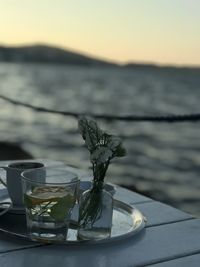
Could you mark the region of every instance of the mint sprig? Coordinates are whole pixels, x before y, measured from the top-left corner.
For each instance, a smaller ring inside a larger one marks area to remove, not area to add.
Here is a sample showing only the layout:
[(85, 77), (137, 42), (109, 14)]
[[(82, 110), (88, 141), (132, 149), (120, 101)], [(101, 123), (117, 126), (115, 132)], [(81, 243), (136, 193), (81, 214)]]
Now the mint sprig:
[(60, 199), (56, 204), (51, 207), (49, 214), (51, 217), (57, 221), (63, 221), (67, 216), (67, 215), (72, 208), (75, 203), (75, 200), (73, 196), (69, 195)]
[(103, 181), (105, 177), (107, 170), (111, 160), (116, 157), (122, 157), (126, 155), (126, 149), (122, 146), (122, 142), (120, 138), (114, 135), (108, 134), (104, 131), (98, 127), (97, 123), (93, 120), (90, 120), (85, 117), (80, 117), (78, 123), (78, 127), (81, 134), (85, 142), (85, 144), (90, 153), (90, 160), (92, 164), (93, 170), (94, 180), (99, 180)]
[(90, 160), (92, 164), (93, 176), (93, 186), (90, 192), (86, 196), (81, 205), (79, 215), (79, 226), (84, 227), (89, 223), (94, 224), (101, 214), (101, 207), (100, 203), (101, 199), (101, 191), (103, 187), (103, 183), (111, 160), (116, 157), (122, 157), (126, 155), (126, 149), (122, 146), (122, 142), (120, 138), (114, 135), (109, 134), (99, 128), (97, 124), (94, 120), (90, 120), (85, 117), (80, 117), (78, 121), (78, 127), (86, 146), (89, 151), (90, 155)]

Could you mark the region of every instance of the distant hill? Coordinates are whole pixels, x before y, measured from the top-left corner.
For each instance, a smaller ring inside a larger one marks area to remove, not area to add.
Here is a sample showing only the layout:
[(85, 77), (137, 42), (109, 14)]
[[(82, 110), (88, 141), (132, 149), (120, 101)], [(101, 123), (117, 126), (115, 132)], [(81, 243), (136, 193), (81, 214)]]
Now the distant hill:
[(194, 70), (199, 71), (200, 67), (196, 66), (174, 66), (151, 64), (145, 63), (129, 62), (125, 64), (121, 64), (113, 63), (108, 61), (95, 58), (78, 53), (52, 46), (41, 44), (36, 45), (18, 46), (6, 46), (0, 45), (0, 62), (4, 62), (39, 63), (45, 63), (52, 64), (56, 63), (61, 64), (75, 65), (92, 66), (100, 66), (117, 67), (121, 67), (135, 70), (140, 69), (149, 71), (150, 70), (160, 70), (165, 69), (172, 70), (177, 69)]
[(101, 65), (114, 66), (115, 64), (101, 60), (90, 57), (84, 55), (59, 48), (51, 46), (43, 45), (33, 45), (29, 46), (10, 47), (6, 46), (0, 46), (0, 61), (7, 62), (25, 62), (56, 63), (74, 65), (82, 65), (93, 66), (93, 65), (97, 66)]
[(200, 66), (193, 66), (169, 65), (160, 65), (156, 64), (140, 63), (134, 62), (132, 63), (128, 63), (123, 65), (124, 69), (125, 68), (136, 70), (140, 70), (140, 69), (149, 71), (150, 70), (169, 70), (167, 71), (182, 70), (180, 71), (184, 70), (189, 71), (189, 70), (194, 71), (200, 71)]

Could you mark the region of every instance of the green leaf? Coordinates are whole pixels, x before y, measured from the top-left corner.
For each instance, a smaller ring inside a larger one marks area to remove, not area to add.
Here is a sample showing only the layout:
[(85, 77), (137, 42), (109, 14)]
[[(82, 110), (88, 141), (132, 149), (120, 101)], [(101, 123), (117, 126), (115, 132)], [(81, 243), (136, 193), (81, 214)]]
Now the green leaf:
[(127, 149), (123, 148), (120, 144), (116, 149), (114, 153), (114, 156), (117, 157), (122, 157), (126, 155), (126, 150)]
[(115, 150), (115, 148), (119, 146), (121, 143), (121, 139), (118, 137), (114, 136), (110, 136), (108, 137), (108, 141), (107, 145), (111, 150)]
[(85, 141), (85, 143), (89, 151), (93, 151), (96, 147), (97, 142), (98, 144), (99, 134), (99, 129), (96, 123), (97, 122), (91, 121), (93, 120), (88, 120), (84, 117), (80, 117), (78, 124), (79, 130), (82, 136)]
[(90, 128), (91, 129), (95, 132), (97, 133), (100, 129), (98, 128), (100, 127), (98, 127), (96, 122), (92, 120), (88, 120), (88, 124)]
[(112, 156), (112, 152), (109, 148), (105, 147), (100, 147), (96, 149), (91, 155), (91, 160), (92, 162), (103, 163), (109, 160)]
[(87, 119), (84, 117), (80, 117), (78, 121), (78, 128), (84, 140), (85, 140), (86, 127), (87, 123)]
[(95, 138), (91, 136), (87, 130), (85, 135), (86, 139), (85, 137), (85, 143), (89, 151), (91, 151), (95, 149), (95, 147), (94, 143), (93, 143)]
[(75, 198), (71, 195), (67, 195), (59, 200), (56, 204), (51, 207), (51, 211), (49, 213), (50, 216), (57, 221), (62, 221), (66, 218), (68, 213), (69, 213), (70, 209), (73, 208), (73, 207), (75, 203)]

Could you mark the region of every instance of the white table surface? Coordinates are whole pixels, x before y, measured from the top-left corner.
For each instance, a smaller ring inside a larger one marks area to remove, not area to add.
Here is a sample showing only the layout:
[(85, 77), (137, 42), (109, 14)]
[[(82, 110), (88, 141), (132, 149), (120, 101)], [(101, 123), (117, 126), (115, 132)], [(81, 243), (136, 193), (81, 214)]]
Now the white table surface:
[[(8, 236), (4, 234), (0, 233), (0, 267), (51, 267), (55, 266), (62, 267), (77, 267), (81, 266), (110, 267), (149, 266), (162, 267), (182, 266), (193, 267), (200, 266), (200, 220), (190, 215), (169, 206), (123, 188), (117, 186), (115, 198), (137, 207), (147, 218), (147, 224), (145, 229), (136, 235), (123, 240), (110, 243), (90, 245), (81, 244), (77, 245), (42, 245), (38, 243), (30, 242)], [(39, 159), (50, 167), (61, 169), (66, 168), (62, 162), (43, 159)], [(7, 164), (10, 162), (1, 162), (1, 164)]]

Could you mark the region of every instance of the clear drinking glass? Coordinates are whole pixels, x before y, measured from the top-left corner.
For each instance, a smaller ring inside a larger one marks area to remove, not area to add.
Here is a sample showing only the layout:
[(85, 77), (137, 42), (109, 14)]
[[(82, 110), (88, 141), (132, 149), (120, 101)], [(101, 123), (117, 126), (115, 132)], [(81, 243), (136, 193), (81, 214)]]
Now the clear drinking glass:
[(110, 193), (103, 189), (103, 184), (101, 185), (97, 184), (90, 189), (84, 192), (81, 197), (79, 201), (79, 220), (78, 235), (78, 239), (87, 240), (93, 240), (109, 238), (111, 234), (112, 223), (113, 207), (113, 198)]
[(75, 173), (67, 171), (59, 171), (44, 169), (40, 171), (38, 170), (23, 171), (22, 176), (22, 182), (24, 201), (26, 212), (27, 226), (31, 239), (44, 242), (64, 242), (67, 238), (67, 234), (69, 226), (72, 210), (77, 200), (79, 184), (79, 180)]

